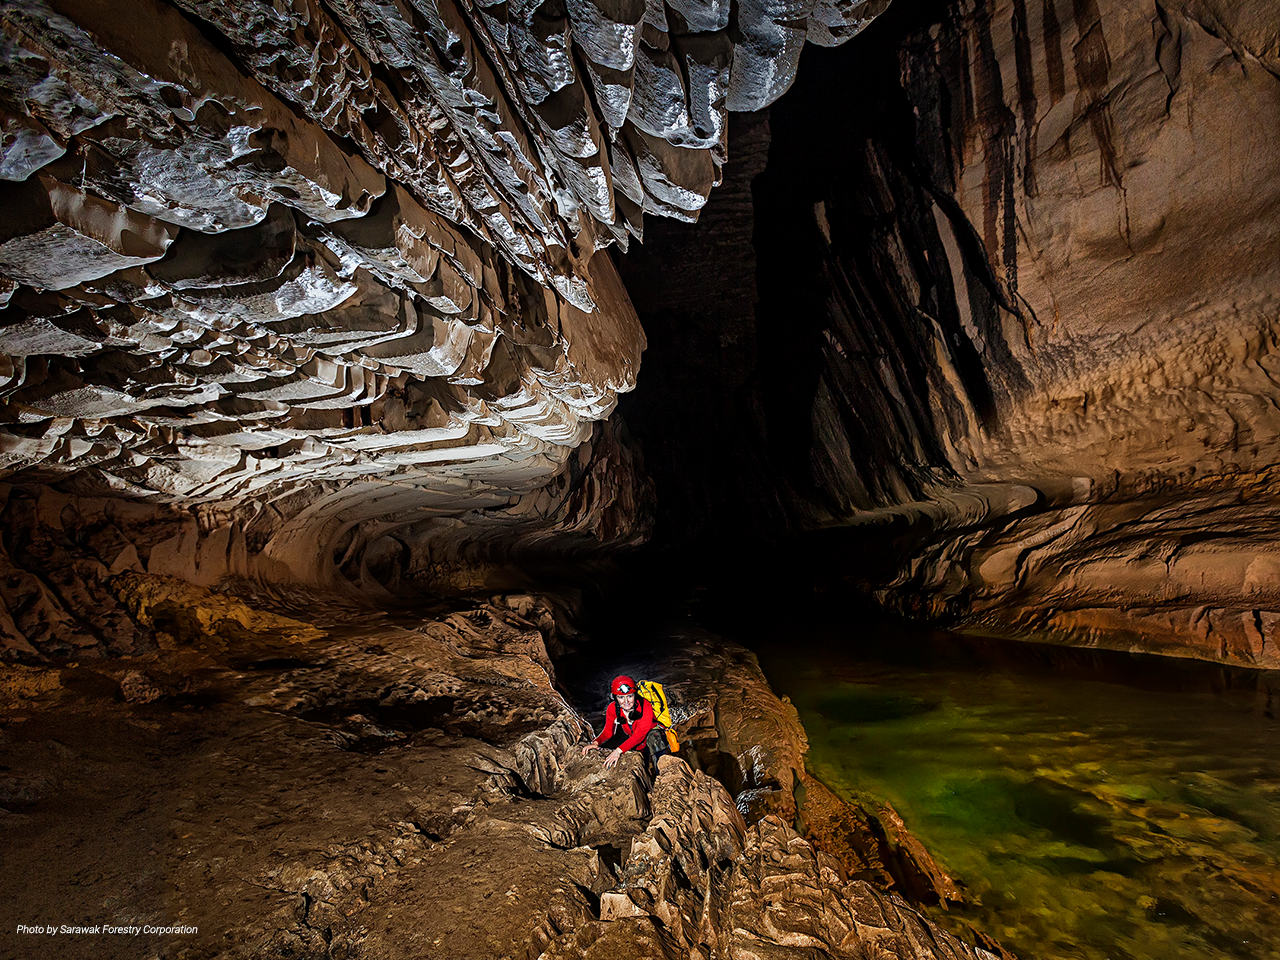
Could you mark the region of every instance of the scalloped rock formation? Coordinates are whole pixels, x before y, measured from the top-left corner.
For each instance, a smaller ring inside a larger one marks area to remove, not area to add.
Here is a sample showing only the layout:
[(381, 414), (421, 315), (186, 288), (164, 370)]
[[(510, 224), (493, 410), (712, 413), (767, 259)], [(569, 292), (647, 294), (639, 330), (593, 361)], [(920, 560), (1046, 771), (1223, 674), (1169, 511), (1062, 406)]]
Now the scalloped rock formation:
[[(805, 40), (833, 46), (858, 32), (888, 0), (773, 2), (447, 2), (145, 0), (122, 7), (97, 0), (10, 0), (0, 5), (4, 65), (0, 82), (0, 469), (11, 484), (58, 482), (68, 492), (199, 506), (202, 535), (223, 527), (248, 559), (218, 571), (171, 570), (207, 581), (226, 575), (341, 585), (330, 555), (353, 557), (409, 522), (472, 515), (510, 508), (539, 535), (557, 512), (606, 541), (643, 538), (643, 521), (600, 517), (640, 479), (578, 483), (593, 461), (579, 450), (635, 381), (645, 338), (605, 247), (642, 235), (644, 213), (695, 220), (725, 162), (728, 111), (759, 109), (789, 87)], [(461, 539), (447, 537), (408, 566), (449, 562)]]

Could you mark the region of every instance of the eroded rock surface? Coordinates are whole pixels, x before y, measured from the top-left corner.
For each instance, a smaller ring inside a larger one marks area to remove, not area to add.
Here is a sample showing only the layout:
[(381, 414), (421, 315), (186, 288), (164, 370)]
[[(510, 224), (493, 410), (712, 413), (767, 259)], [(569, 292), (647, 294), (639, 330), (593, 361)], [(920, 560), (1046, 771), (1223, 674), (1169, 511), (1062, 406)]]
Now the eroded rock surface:
[[(860, 32), (888, 0), (791, 3), (534, 2), (294, 3), (142, 0), (123, 9), (100, 0), (10, 0), (0, 7), (4, 64), (0, 77), (0, 397), (0, 475), (26, 483), (61, 481), (79, 493), (211, 506), (201, 523), (235, 532), (277, 504), (317, 510), (289, 529), (257, 530), (244, 544), (250, 555), (272, 550), (252, 577), (335, 586), (330, 554), (353, 526), (377, 519), (336, 550), (384, 564), (390, 518), (475, 516), (514, 505), (542, 520), (563, 507), (573, 457), (635, 381), (645, 338), (605, 247), (642, 235), (645, 213), (695, 221), (726, 160), (728, 110), (757, 110), (790, 87), (805, 40), (832, 46)], [(394, 567), (456, 562), (448, 536)], [(565, 525), (619, 528), (593, 502)]]
[[(952, 5), (935, 37), (917, 33), (903, 54), (903, 91), (921, 114), (916, 133), (925, 180), (907, 191), (902, 160), (886, 143), (867, 145), (866, 167), (893, 185), (871, 202), (827, 211), (835, 250), (841, 224), (894, 213), (900, 223), (871, 254), (911, 328), (917, 359), (876, 375), (889, 391), (913, 378), (919, 418), (897, 431), (906, 461), (950, 472), (968, 485), (926, 521), (940, 534), (899, 583), (937, 609), (955, 603), (972, 624), (1035, 630), (1056, 637), (1270, 666), (1279, 665), (1273, 633), (1280, 597), (1274, 549), (1276, 437), (1277, 259), (1275, 222), (1280, 154), (1261, 132), (1280, 118), (1280, 83), (1274, 71), (1275, 24), (1260, 33), (1257, 4), (1028, 4)], [(870, 506), (875, 494), (842, 467), (835, 407), (861, 363), (854, 359), (865, 334), (836, 328), (814, 421), (826, 451), (821, 480), (836, 497)], [(924, 478), (898, 486), (899, 497)]]
[[(862, 588), (893, 607), (971, 629), (1275, 667), (1280, 586), (1277, 564), (1277, 262), (1280, 155), (1268, 133), (1280, 120), (1274, 11), (1268, 3), (958, 0), (892, 8), (868, 31), (861, 58), (813, 57), (797, 81), (796, 95), (771, 109), (769, 161), (752, 188), (757, 303), (755, 333), (732, 338), (718, 311), (721, 291), (696, 304), (687, 285), (636, 296), (659, 352), (678, 358), (682, 346), (721, 339), (734, 356), (721, 447), (703, 441), (708, 425), (686, 430), (690, 464), (698, 467), (698, 444), (735, 467), (730, 481), (705, 470), (704, 500), (724, 494), (715, 535), (734, 536), (737, 513), (776, 536), (822, 529), (793, 548), (814, 578), (830, 578), (836, 595)], [(667, 375), (657, 411), (701, 395), (679, 383), (693, 365)], [(706, 236), (682, 252), (695, 263), (731, 239)], [(681, 497), (692, 483), (672, 469), (658, 483)], [(841, 101), (879, 78), (878, 98)], [(695, 509), (674, 524), (708, 522)]]
[(808, 740), (794, 705), (773, 693), (753, 652), (686, 621), (666, 634), (654, 629), (646, 643), (628, 639), (604, 665), (590, 647), (561, 660), (561, 678), (579, 702), (590, 703), (618, 670), (663, 683), (680, 743), (679, 758), (723, 787), (746, 824), (756, 824), (768, 816), (788, 825), (836, 865), (844, 878), (866, 881), (881, 889), (892, 889), (919, 906), (964, 901), (962, 889), (932, 857), (891, 806), (870, 799), (850, 805), (807, 771)]
[(896, 895), (887, 895), (862, 880), (849, 881), (839, 862), (816, 849), (777, 816), (769, 815), (748, 827), (719, 783), (673, 757), (662, 757), (651, 797), (653, 816), (646, 831), (634, 839), (617, 887), (601, 895), (600, 922), (586, 924), (548, 949), (547, 958), (605, 955), (595, 945), (605, 937), (608, 923), (632, 918), (634, 934), (655, 957), (700, 959), (718, 957), (743, 958), (794, 956), (932, 958), (991, 957), (931, 925)]
[[(659, 760), (656, 780), (634, 754), (612, 771), (580, 751), (587, 727), (555, 688), (550, 650), (562, 650), (565, 637), (546, 601), (527, 594), (504, 595), (398, 621), (323, 603), (282, 615), (180, 582), (126, 572), (118, 588), (140, 626), (154, 631), (155, 650), (130, 656), (51, 667), (6, 666), (0, 684), (1, 815), (7, 839), (0, 940), (7, 954), (58, 958), (121, 957), (573, 958), (612, 955), (625, 943), (629, 955), (667, 958), (831, 957), (978, 958), (985, 956), (931, 925), (898, 897), (848, 877), (840, 861), (817, 850), (777, 816), (744, 819), (724, 785), (675, 757)], [(198, 933), (115, 937), (65, 935), (16, 939), (15, 928), (58, 904), (62, 923), (195, 927)], [(771, 756), (799, 755), (800, 746), (770, 739)], [(775, 699), (772, 715), (795, 716)]]

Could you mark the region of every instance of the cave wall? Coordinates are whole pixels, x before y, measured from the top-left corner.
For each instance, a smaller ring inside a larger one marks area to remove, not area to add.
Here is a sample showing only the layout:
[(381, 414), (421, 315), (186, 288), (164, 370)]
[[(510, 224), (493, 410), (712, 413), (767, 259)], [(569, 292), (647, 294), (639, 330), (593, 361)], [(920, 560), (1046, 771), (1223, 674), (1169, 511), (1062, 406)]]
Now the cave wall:
[[(1277, 396), (1280, 155), (1270, 134), (1280, 118), (1276, 25), (1265, 4), (970, 0), (892, 10), (871, 29), (857, 59), (808, 58), (795, 99), (774, 108), (769, 168), (756, 184), (757, 255), (764, 264), (756, 325), (790, 308), (797, 336), (818, 346), (773, 404), (772, 422), (801, 422), (811, 489), (803, 499), (821, 513), (811, 545), (820, 572), (895, 607), (971, 629), (1275, 666), (1280, 594), (1275, 468), (1280, 456)], [(854, 110), (831, 93), (866, 88), (878, 76), (880, 93)]]
[(744, 582), (740, 598), (817, 583), (840, 603), (855, 595), (964, 630), (1276, 666), (1277, 576), (1277, 230), (1280, 156), (1270, 138), (1280, 107), (1276, 28), (1263, 3), (1138, 4), (1037, 1), (899, 4), (881, 16), (853, 48), (807, 51), (794, 90), (760, 118), (736, 117), (733, 136), (743, 139), (697, 229), (619, 258), (660, 370), (621, 409), (651, 455), (658, 499), (656, 539), (678, 557), (712, 544), (694, 565)]

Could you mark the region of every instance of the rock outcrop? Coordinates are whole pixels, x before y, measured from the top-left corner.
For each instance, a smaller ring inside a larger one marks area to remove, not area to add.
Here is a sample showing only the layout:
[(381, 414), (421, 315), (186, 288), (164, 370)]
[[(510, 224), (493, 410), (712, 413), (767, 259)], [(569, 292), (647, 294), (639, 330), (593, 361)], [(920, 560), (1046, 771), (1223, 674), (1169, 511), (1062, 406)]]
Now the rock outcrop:
[(753, 652), (687, 621), (670, 628), (645, 630), (648, 642), (631, 638), (620, 645), (621, 654), (600, 659), (586, 644), (578, 655), (586, 664), (575, 668), (573, 659), (561, 661), (561, 679), (580, 702), (590, 702), (618, 670), (662, 683), (670, 701), (674, 727), (681, 745), (678, 754), (692, 769), (716, 780), (748, 825), (772, 818), (788, 826), (837, 866), (842, 877), (868, 882), (880, 889), (892, 889), (916, 905), (927, 906), (966, 899), (956, 883), (932, 857), (890, 805), (870, 802), (851, 804), (841, 799), (806, 770), (808, 740), (795, 706), (774, 694)]
[(591, 950), (607, 933), (609, 923), (633, 918), (632, 935), (656, 957), (697, 960), (815, 955), (832, 957), (961, 958), (992, 956), (931, 925), (897, 896), (887, 895), (862, 880), (849, 881), (838, 861), (814, 848), (781, 819), (770, 814), (748, 828), (719, 784), (673, 757), (663, 757), (651, 796), (653, 815), (645, 832), (633, 839), (618, 885), (600, 897), (600, 921), (582, 926), (547, 950), (547, 959), (598, 955)]
[[(430, 618), (388, 618), (321, 602), (283, 616), (185, 583), (128, 572), (114, 581), (121, 600), (154, 641), (150, 650), (127, 656), (41, 667), (7, 666), (0, 681), (0, 817), (6, 828), (6, 871), (0, 882), (4, 953), (32, 957), (306, 957), (560, 960), (626, 954), (668, 959), (740, 960), (749, 957), (890, 955), (918, 960), (990, 957), (933, 926), (897, 896), (854, 878), (775, 815), (744, 817), (723, 784), (672, 756), (660, 759), (656, 779), (633, 753), (611, 771), (580, 749), (588, 727), (555, 688), (551, 650), (563, 650), (566, 637), (546, 601), (524, 593), (440, 608)], [(45, 923), (56, 904), (59, 924), (161, 927), (168, 933), (31, 936), (14, 932), (37, 916)], [(775, 738), (760, 744), (772, 758), (799, 758), (803, 744)], [(765, 716), (795, 717), (760, 684), (754, 693)], [(727, 647), (721, 656), (747, 678), (750, 656)], [(734, 714), (742, 691), (726, 686), (725, 712)]]

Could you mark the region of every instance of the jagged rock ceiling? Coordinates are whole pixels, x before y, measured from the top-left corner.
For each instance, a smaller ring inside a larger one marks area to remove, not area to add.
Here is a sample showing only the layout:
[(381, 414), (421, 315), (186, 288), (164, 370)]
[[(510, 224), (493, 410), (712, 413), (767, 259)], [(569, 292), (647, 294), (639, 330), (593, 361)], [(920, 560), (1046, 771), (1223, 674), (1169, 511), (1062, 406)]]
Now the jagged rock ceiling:
[[(33, 2), (0, 3), (3, 30), (0, 264), (3, 470), (11, 482), (58, 481), (70, 492), (204, 505), (204, 527), (251, 521), (270, 503), (285, 521), (309, 504), (306, 528), (340, 530), (361, 519), (437, 517), (512, 505), (520, 518), (553, 514), (581, 485), (538, 492), (559, 474), (589, 475), (593, 459), (577, 450), (635, 381), (645, 337), (605, 248), (642, 235), (644, 214), (695, 220), (725, 162), (727, 111), (760, 109), (790, 86), (805, 40), (832, 46), (857, 33), (888, 0), (803, 3), (641, 2), (267, 2)], [(315, 535), (277, 542), (275, 574), (313, 567)]]
[[(804, 42), (831, 46), (860, 31), (885, 3), (430, 5), (144, 2), (128, 7), (64, 1), (0, 4), (4, 33), (0, 319), (4, 480), (26, 488), (11, 510), (56, 533), (57, 551), (7, 542), (14, 569), (45, 570), (59, 550), (108, 572), (143, 564), (209, 584), (233, 577), (394, 590), (415, 578), (468, 584), (460, 554), (509, 553), (516, 542), (632, 543), (645, 536), (648, 492), (632, 450), (605, 418), (635, 381), (646, 338), (607, 249), (643, 235), (644, 215), (694, 221), (728, 163), (728, 111), (761, 108), (791, 86)], [(755, 369), (733, 381), (754, 394), (763, 447), (741, 456), (770, 477), (759, 500), (790, 512), (793, 529), (828, 525), (872, 539), (880, 599), (983, 626), (1219, 657), (1272, 664), (1280, 615), (1275, 382), (1280, 157), (1269, 134), (1280, 118), (1280, 41), (1270, 5), (1257, 1), (954, 0), (892, 9), (898, 31), (807, 91), (807, 119), (782, 131), (760, 183), (790, 182), (801, 217), (756, 203), (757, 290), (732, 270), (716, 285), (721, 322), (758, 294)], [(142, 521), (107, 502), (120, 496), (175, 507), (136, 562), (117, 548)], [(745, 239), (735, 222), (750, 187), (740, 182), (704, 260)], [(715, 337), (735, 350), (748, 341), (725, 327)]]

